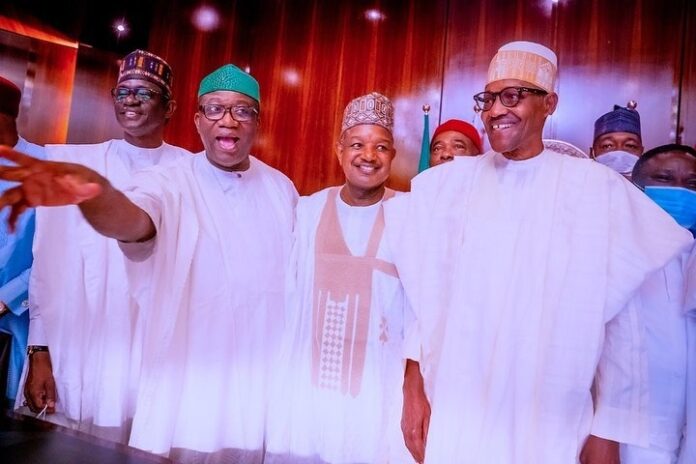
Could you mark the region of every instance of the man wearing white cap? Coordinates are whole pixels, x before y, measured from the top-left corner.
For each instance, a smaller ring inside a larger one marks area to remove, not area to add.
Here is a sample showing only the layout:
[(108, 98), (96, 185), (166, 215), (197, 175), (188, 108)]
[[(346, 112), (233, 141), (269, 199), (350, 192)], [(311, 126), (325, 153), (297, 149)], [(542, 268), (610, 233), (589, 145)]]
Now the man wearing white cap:
[(399, 435), (398, 420), (401, 403), (402, 364), (400, 355), (404, 298), (403, 291), (383, 236), (384, 225), (383, 202), (396, 194), (385, 186), (395, 154), (393, 134), (393, 104), (383, 95), (373, 92), (353, 99), (346, 107), (335, 151), (346, 178), (343, 186), (326, 188), (298, 202), (291, 272), (292, 290), (288, 311), (289, 319), (274, 377), (269, 414), (265, 464), (371, 463), (384, 462), (393, 444), (392, 455), (408, 456)]
[(405, 371), (402, 431), (415, 460), (431, 463), (618, 463), (618, 442), (647, 443), (645, 365), (639, 320), (631, 298), (648, 274), (662, 267), (691, 241), (689, 235), (624, 179), (588, 160), (558, 154), (543, 148), (542, 135), (545, 120), (555, 111), (558, 99), (554, 91), (557, 63), (555, 53), (540, 44), (516, 41), (501, 47), (490, 64), (486, 90), (474, 96), (493, 150), (477, 157), (460, 157), (447, 169), (428, 169), (413, 180), (411, 194), (385, 204), (388, 236), (395, 246), (395, 262), (416, 321), (405, 329)]

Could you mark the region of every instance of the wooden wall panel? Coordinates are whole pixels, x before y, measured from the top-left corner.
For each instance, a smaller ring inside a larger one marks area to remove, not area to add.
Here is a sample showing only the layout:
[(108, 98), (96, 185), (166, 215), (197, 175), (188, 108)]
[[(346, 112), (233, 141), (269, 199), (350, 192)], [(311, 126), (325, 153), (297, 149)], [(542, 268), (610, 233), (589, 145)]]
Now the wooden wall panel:
[(73, 83), (77, 56), (77, 48), (59, 45), (39, 40), (32, 40), (36, 58), (33, 68), (33, 76), (29, 76), (34, 85), (32, 95), (31, 108), (28, 114), (27, 126), (39, 131), (33, 141), (40, 144), (51, 143), (64, 143), (67, 139), (70, 110), (72, 102)]
[(693, 2), (685, 1), (685, 9), (687, 12), (684, 19), (685, 31), (683, 43), (683, 66), (682, 79), (678, 88), (681, 91), (673, 96), (673, 101), (678, 113), (679, 119), (679, 128), (680, 142), (692, 146), (696, 148), (696, 6)]
[[(151, 30), (149, 50), (165, 58), (172, 68), (174, 76), (173, 87), (173, 95), (177, 103), (177, 109), (165, 134), (166, 140), (195, 152), (201, 151), (203, 147), (193, 122), (193, 116), (197, 110), (197, 92), (200, 81), (207, 74), (223, 64), (233, 63), (243, 67), (248, 65), (247, 45), (250, 40), (248, 35), (250, 31), (238, 32), (238, 23), (247, 24), (248, 10), (254, 8), (253, 2), (222, 1), (209, 3), (216, 6), (221, 15), (221, 21), (218, 29), (210, 32), (202, 32), (193, 27), (191, 17), (198, 2), (180, 0), (178, 1), (158, 0), (158, 9), (162, 14), (156, 16)], [(237, 8), (241, 3), (242, 11)]]
[(617, 0), (610, 2), (599, 0), (561, 0), (556, 5), (549, 0), (533, 2), (523, 1), (486, 0), (474, 4), (462, 1), (451, 2), (448, 26), (448, 40), (442, 109), (443, 119), (458, 116), (468, 120), (476, 120), (477, 127), (483, 127), (479, 119), (474, 117), (471, 96), (484, 87), (488, 63), (500, 45), (513, 40), (532, 40), (548, 45), (557, 52), (559, 59), (558, 91), (560, 99), (556, 113), (546, 124), (545, 137), (567, 140), (587, 151), (592, 142), (594, 120), (617, 104), (625, 105), (630, 100), (636, 100), (641, 115), (644, 144), (647, 148), (674, 140), (674, 120), (673, 96), (677, 94), (676, 84), (680, 76), (679, 60), (681, 36), (681, 20), (684, 14), (685, 2), (662, 2), (650, 0)]
[(41, 144), (65, 142), (67, 136), (77, 48), (27, 37), (0, 30), (0, 72), (18, 85), (23, 92), (18, 123), (18, 131), (30, 141)]
[(674, 101), (680, 74), (679, 58), (681, 50), (682, 20), (685, 14), (685, 1), (663, 2), (652, 0), (587, 0), (560, 3), (558, 45), (560, 56), (559, 110), (554, 117), (554, 135), (588, 150), (592, 142), (594, 120), (602, 114), (612, 109), (614, 104), (626, 105), (629, 100), (636, 100), (641, 117), (643, 142), (646, 149), (674, 141), (676, 123)]
[[(376, 89), (395, 101), (397, 154), (391, 186), (404, 190), (416, 169), (422, 133), (422, 104), (431, 104), (431, 131), (439, 122), (456, 116), (483, 126), (473, 111), (472, 95), (484, 87), (488, 62), (500, 45), (511, 40), (532, 40), (548, 44), (557, 51), (560, 63), (558, 112), (548, 122), (544, 136), (567, 140), (586, 150), (591, 143), (594, 120), (613, 106), (635, 98), (639, 104), (646, 148), (676, 139), (678, 117), (685, 143), (696, 143), (696, 8), (687, 0), (664, 2), (657, 0), (560, 0), (557, 5), (550, 0), (365, 0), (328, 2), (317, 0), (207, 0), (222, 13), (220, 27), (212, 32), (198, 31), (191, 23), (191, 13), (200, 3), (196, 0), (157, 0), (157, 14), (151, 27), (149, 49), (167, 58), (174, 70), (174, 94), (179, 107), (168, 128), (167, 140), (196, 152), (203, 149), (192, 121), (197, 105), (196, 91), (201, 77), (226, 62), (249, 68), (261, 83), (262, 103), (260, 139), (254, 151), (264, 160), (288, 174), (304, 194), (341, 181), (342, 176), (333, 152), (344, 105), (353, 97)], [(118, 135), (108, 92), (116, 75), (112, 53), (80, 48), (73, 91), (68, 139), (72, 142), (99, 141)], [(61, 134), (63, 121), (56, 114), (55, 95), (60, 108), (65, 108), (72, 61), (49, 50), (33, 49), (47, 62), (35, 65), (37, 100), (31, 99), (31, 114), (36, 109), (39, 121), (24, 121), (40, 136)], [(373, 23), (365, 19), (365, 11), (372, 8), (382, 11), (384, 18)]]
[(68, 143), (97, 143), (110, 139), (123, 137), (123, 131), (116, 119), (114, 112), (114, 106), (110, 91), (117, 83), (120, 56), (86, 47), (81, 47), (78, 54), (77, 67), (75, 75), (68, 138)]
[[(472, 123), (483, 133), (483, 125), (474, 111), (474, 103), (472, 95), (484, 90), (489, 62), (501, 45), (514, 40), (529, 40), (551, 46), (553, 41), (553, 20), (551, 2), (532, 2), (525, 0), (488, 0), (477, 2), (471, 2), (452, 0), (449, 5), (447, 28), (447, 43), (444, 51), (445, 65), (443, 76), (443, 89), (439, 122), (454, 118), (462, 119)], [(432, 126), (437, 125), (438, 119), (433, 117)], [(488, 146), (486, 139), (483, 143)]]
[[(261, 84), (262, 109), (260, 138), (256, 151), (262, 159), (287, 173), (295, 182), (300, 192), (309, 193), (343, 180), (334, 153), (334, 144), (338, 134), (343, 109), (351, 98), (372, 91), (382, 92), (394, 100), (397, 114), (395, 132), (398, 154), (394, 166), (391, 186), (404, 190), (415, 171), (420, 144), (422, 103), (440, 92), (444, 33), (445, 1), (327, 2), (316, 0), (262, 0), (252, 5), (238, 6), (242, 19), (225, 15), (227, 30), (210, 33), (195, 32), (184, 15), (172, 12), (173, 18), (162, 17), (152, 36), (150, 49), (163, 53), (175, 70), (175, 75), (197, 76), (195, 82), (189, 80), (185, 88), (175, 86), (184, 118), (172, 125), (169, 138), (175, 143), (190, 144), (193, 127), (191, 120), (195, 105), (187, 103), (195, 99), (194, 89), (202, 75), (227, 61), (248, 67)], [(374, 7), (385, 14), (383, 21), (371, 22), (365, 18), (365, 10)]]

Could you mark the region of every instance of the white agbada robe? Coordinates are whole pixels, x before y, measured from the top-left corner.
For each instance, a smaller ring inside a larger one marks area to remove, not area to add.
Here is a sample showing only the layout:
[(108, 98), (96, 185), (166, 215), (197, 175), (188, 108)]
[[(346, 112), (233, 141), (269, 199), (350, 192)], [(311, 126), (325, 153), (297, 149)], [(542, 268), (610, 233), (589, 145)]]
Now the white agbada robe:
[(226, 172), (212, 166), (203, 154), (174, 167), (144, 171), (125, 194), (149, 214), (158, 230), (154, 240), (141, 244), (120, 244), (128, 258), (128, 272), (139, 303), (148, 313), (144, 329), (143, 363), (130, 445), (150, 452), (168, 455), (178, 462), (213, 462), (258, 463), (263, 459), (263, 441), (270, 357), (275, 353), (284, 323), (284, 280), (290, 249), (297, 191), (286, 176), (252, 157), (249, 170), (239, 173)]
[(621, 464), (675, 464), (677, 460), (685, 423), (687, 360), (687, 341), (686, 316), (683, 311), (684, 303), (684, 269), (688, 254), (686, 252), (671, 261), (662, 269), (650, 275), (640, 288), (635, 297), (635, 302), (645, 326), (644, 338), (648, 364), (649, 406), (649, 447), (621, 444)]
[(692, 250), (685, 272), (686, 288), (684, 308), (687, 320), (687, 338), (688, 342), (687, 347), (688, 351), (687, 358), (687, 399), (686, 426), (684, 438), (680, 452), (679, 464), (692, 464), (696, 462), (696, 244)]
[[(404, 303), (403, 290), (391, 262), (390, 253), (381, 232), (383, 226), (382, 201), (370, 206), (359, 207), (347, 205), (338, 194), (340, 187), (332, 187), (300, 199), (297, 208), (288, 297), (288, 322), (273, 378), (267, 430), (266, 463), (338, 464), (386, 462), (390, 452), (388, 443), (401, 442), (402, 455), (408, 456), (399, 429), (403, 367), (401, 357)], [(327, 307), (321, 304), (315, 285), (319, 285), (322, 293), (328, 291)], [(352, 311), (368, 294), (370, 300), (365, 311)], [(367, 317), (365, 338), (360, 336), (360, 317)], [(321, 260), (319, 266), (331, 275), (315, 276), (316, 261)], [(321, 282), (334, 277), (345, 284), (332, 285)], [(341, 323), (336, 326), (332, 321), (338, 310)], [(335, 233), (333, 237), (316, 238), (320, 229), (324, 235)], [(342, 240), (350, 254), (340, 254)], [(367, 276), (351, 275), (351, 272), (370, 272)], [(327, 252), (325, 243), (331, 243), (330, 248), (338, 251)], [(360, 281), (370, 286), (369, 291), (362, 288)], [(331, 376), (341, 370), (344, 375)], [(360, 377), (358, 382), (347, 381)]]
[[(30, 316), (29, 345), (48, 345), (57, 391), (56, 414), (46, 416), (47, 420), (120, 442), (127, 442), (130, 420), (133, 415), (134, 392), (139, 369), (138, 306), (129, 293), (123, 257), (115, 241), (98, 234), (83, 217), (78, 207), (73, 206), (37, 208), (33, 253), (35, 257), (30, 283)], [(174, 163), (192, 156), (187, 150), (165, 143), (154, 149), (140, 148), (120, 139), (97, 144), (81, 145), (46, 145), (46, 159), (82, 164), (100, 173), (118, 189), (122, 189), (129, 184), (135, 172), (154, 165)], [(25, 398), (21, 393), (17, 398), (16, 407), (21, 407)]]
[[(455, 161), (427, 170), (412, 181), (412, 194), (386, 203), (388, 235), (395, 245), (396, 264), (417, 322), (406, 329), (405, 357), (419, 361), (432, 410), (426, 453), (426, 463), (575, 463), (588, 434), (623, 442), (645, 444), (647, 440), (646, 358), (640, 342), (640, 321), (635, 307), (628, 302), (647, 275), (660, 268), (690, 242), (690, 237), (668, 215), (620, 175), (591, 161), (546, 152), (526, 161), (511, 161), (492, 151), (477, 157), (456, 157)], [(596, 411), (590, 391), (596, 373)]]

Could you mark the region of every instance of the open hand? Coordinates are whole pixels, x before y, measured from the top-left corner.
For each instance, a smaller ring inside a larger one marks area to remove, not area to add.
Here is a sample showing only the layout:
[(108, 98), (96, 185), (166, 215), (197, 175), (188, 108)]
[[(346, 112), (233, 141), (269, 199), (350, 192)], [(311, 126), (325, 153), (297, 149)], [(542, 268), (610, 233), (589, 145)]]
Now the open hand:
[(0, 209), (10, 206), (11, 210), (8, 220), (10, 230), (14, 230), (17, 219), (27, 208), (39, 206), (57, 206), (79, 204), (97, 196), (102, 192), (103, 188), (101, 181), (102, 177), (87, 167), (77, 164), (46, 161), (37, 159), (16, 151), (6, 146), (0, 146), (0, 157), (13, 162), (14, 166), (0, 165), (0, 179), (12, 182), (18, 182), (17, 186), (8, 189), (0, 195)]

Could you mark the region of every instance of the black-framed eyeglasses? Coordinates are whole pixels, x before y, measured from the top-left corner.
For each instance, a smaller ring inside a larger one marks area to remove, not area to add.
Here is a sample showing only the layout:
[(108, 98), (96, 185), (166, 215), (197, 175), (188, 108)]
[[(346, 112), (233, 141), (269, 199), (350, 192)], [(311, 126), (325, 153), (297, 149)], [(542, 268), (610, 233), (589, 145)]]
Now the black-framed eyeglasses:
[(225, 114), (229, 112), (231, 117), (238, 122), (248, 122), (256, 118), (259, 113), (257, 109), (251, 106), (243, 105), (239, 105), (228, 107), (217, 104), (207, 104), (199, 106), (199, 110), (208, 120), (217, 121), (224, 118)]
[(499, 98), (503, 106), (510, 108), (515, 107), (522, 98), (523, 93), (527, 92), (537, 95), (548, 95), (546, 91), (539, 89), (523, 87), (507, 87), (498, 92), (491, 92), (485, 91), (474, 95), (473, 98), (478, 109), (482, 111), (487, 111), (491, 109), (496, 99)]
[(122, 103), (131, 95), (137, 100), (142, 103), (147, 102), (154, 98), (156, 96), (162, 96), (163, 92), (143, 87), (132, 88), (124, 87), (116, 87), (111, 90), (111, 94), (115, 101)]

